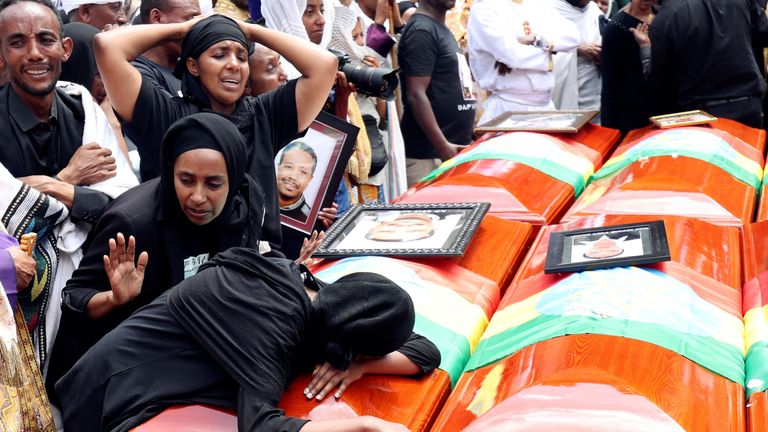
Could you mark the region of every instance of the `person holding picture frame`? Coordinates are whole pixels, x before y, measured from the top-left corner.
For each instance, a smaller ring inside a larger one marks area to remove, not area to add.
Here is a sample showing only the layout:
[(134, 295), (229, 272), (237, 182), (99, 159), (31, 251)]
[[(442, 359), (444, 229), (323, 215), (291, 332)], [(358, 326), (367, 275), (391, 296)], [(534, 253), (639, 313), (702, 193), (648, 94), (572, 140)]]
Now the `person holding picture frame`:
[[(307, 41), (253, 24), (238, 22), (219, 14), (207, 18), (172, 24), (157, 24), (118, 29), (96, 35), (94, 47), (102, 78), (115, 111), (124, 122), (126, 129), (132, 129), (143, 145), (158, 148), (162, 135), (175, 120), (203, 110), (210, 110), (232, 121), (244, 136), (248, 146), (248, 173), (261, 184), (265, 194), (266, 214), (262, 234), (263, 240), (268, 241), (272, 250), (280, 250), (282, 240), (273, 156), (294, 136), (308, 127), (321, 109), (336, 76), (337, 61), (334, 55)], [(303, 76), (267, 94), (257, 97), (243, 96), (250, 72), (248, 61), (251, 42), (258, 42), (274, 50), (296, 66)], [(182, 38), (182, 55), (174, 72), (181, 77), (184, 98), (172, 97), (141, 76), (129, 62), (150, 47)]]

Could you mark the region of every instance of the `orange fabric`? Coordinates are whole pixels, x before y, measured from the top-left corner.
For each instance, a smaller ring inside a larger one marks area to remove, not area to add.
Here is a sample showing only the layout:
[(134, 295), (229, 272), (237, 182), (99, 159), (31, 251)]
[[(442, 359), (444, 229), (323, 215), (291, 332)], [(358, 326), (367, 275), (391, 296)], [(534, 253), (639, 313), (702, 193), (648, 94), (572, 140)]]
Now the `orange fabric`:
[[(736, 432), (745, 430), (744, 395), (742, 387), (705, 369), (673, 352), (645, 342), (619, 337), (586, 334), (555, 338), (527, 347), (503, 360), (463, 375), (437, 419), (433, 430), (444, 432), (476, 429), (472, 424), (491, 412), (500, 418), (495, 425), (499, 430), (512, 430), (512, 423), (503, 423), (503, 413), (493, 412), (493, 408), (503, 403), (528, 409), (527, 423), (517, 423), (514, 430), (537, 431), (563, 431), (674, 430)], [(653, 423), (654, 428), (638, 428), (637, 420)], [(556, 413), (540, 419), (539, 413), (557, 408)], [(606, 401), (606, 393), (617, 400)], [(520, 412), (508, 412), (513, 417)]]

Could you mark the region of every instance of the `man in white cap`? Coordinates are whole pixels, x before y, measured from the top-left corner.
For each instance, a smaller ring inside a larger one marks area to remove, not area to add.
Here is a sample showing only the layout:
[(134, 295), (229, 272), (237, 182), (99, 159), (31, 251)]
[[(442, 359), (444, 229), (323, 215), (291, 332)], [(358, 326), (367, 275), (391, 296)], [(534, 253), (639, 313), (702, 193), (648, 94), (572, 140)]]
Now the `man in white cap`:
[(100, 30), (104, 30), (107, 25), (124, 25), (127, 21), (122, 1), (98, 0), (63, 0), (62, 4), (62, 8), (69, 17), (71, 22), (81, 22), (93, 26)]

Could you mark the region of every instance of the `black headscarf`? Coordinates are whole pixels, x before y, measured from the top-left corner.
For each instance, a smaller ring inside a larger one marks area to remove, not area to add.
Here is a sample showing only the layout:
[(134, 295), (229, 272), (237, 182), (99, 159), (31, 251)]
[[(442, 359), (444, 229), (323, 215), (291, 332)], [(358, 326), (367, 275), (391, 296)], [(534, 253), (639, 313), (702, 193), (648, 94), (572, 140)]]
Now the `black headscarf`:
[(322, 287), (312, 303), (313, 319), (313, 328), (317, 333), (314, 338), (321, 352), (317, 354), (338, 369), (346, 370), (356, 355), (383, 356), (400, 348), (412, 333), (415, 320), (414, 305), (409, 295), (400, 287), (386, 277), (373, 273), (359, 272), (342, 277), (335, 282)]
[(62, 69), (60, 79), (82, 85), (90, 92), (92, 92), (94, 78), (98, 71), (92, 45), (94, 36), (99, 33), (99, 30), (90, 25), (78, 22), (74, 22), (63, 25), (63, 36), (73, 39), (73, 49), (70, 58), (62, 64)]
[(249, 43), (236, 21), (223, 15), (213, 15), (200, 21), (193, 26), (182, 42), (181, 56), (174, 69), (174, 75), (181, 80), (181, 89), (184, 97), (202, 108), (210, 108), (209, 99), (200, 82), (199, 78), (192, 75), (189, 71), (186, 64), (188, 58), (197, 59), (207, 49), (214, 44), (226, 40), (231, 40), (242, 44), (248, 50), (249, 56), (253, 51), (253, 44)]
[[(246, 173), (248, 159), (245, 140), (234, 124), (219, 115), (212, 113), (197, 113), (180, 119), (171, 126), (164, 136), (161, 154), (161, 184), (163, 199), (163, 216), (184, 227), (194, 230), (197, 239), (185, 239), (189, 241), (206, 242), (208, 247), (221, 251), (234, 246), (257, 248), (264, 216), (264, 195), (261, 186)], [(221, 152), (226, 162), (229, 187), (226, 202), (221, 213), (212, 221), (202, 226), (194, 226), (183, 213), (180, 207), (174, 186), (173, 167), (178, 156), (188, 151), (201, 148), (212, 149)]]

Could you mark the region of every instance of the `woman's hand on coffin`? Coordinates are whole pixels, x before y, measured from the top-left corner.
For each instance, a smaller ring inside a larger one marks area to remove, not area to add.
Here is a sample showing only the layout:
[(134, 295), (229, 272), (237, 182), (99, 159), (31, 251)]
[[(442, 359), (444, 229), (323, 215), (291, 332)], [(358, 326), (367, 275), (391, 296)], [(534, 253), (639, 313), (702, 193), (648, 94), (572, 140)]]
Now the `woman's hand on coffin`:
[(321, 231), (319, 234), (317, 231), (313, 231), (312, 235), (308, 238), (305, 238), (303, 241), (299, 256), (294, 262), (298, 264), (304, 264), (306, 267), (312, 263), (311, 257), (316, 250), (317, 250), (322, 243), (325, 237), (325, 232)]
[(36, 272), (36, 261), (19, 247), (15, 246), (7, 249), (14, 263), (16, 280), (16, 287), (18, 292), (21, 292), (27, 288), (34, 277)]
[(105, 270), (109, 280), (111, 288), (111, 301), (114, 306), (126, 304), (141, 293), (140, 292), (148, 259), (148, 252), (142, 252), (135, 263), (135, 238), (130, 236), (127, 243), (123, 234), (118, 232), (116, 239), (109, 239), (109, 255), (103, 256)]
[(347, 370), (341, 370), (337, 369), (327, 362), (316, 367), (313, 373), (313, 377), (310, 383), (304, 391), (307, 398), (321, 400), (338, 386), (338, 390), (333, 394), (336, 399), (340, 398), (349, 385), (362, 377), (365, 373), (365, 363), (356, 360), (352, 362)]

